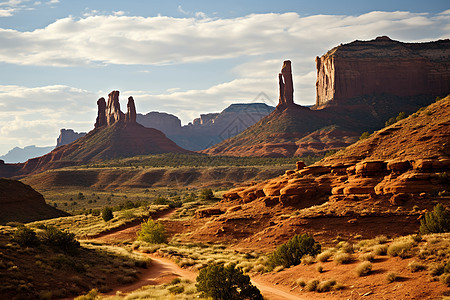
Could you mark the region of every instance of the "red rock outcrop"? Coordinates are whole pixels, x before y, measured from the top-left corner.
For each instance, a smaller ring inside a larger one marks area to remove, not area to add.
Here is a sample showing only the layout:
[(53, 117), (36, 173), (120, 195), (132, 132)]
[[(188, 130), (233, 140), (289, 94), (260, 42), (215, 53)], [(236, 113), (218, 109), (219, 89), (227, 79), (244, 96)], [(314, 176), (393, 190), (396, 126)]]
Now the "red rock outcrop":
[(392, 40), (387, 37), (379, 37), (374, 40), (368, 41), (357, 41), (334, 48), (321, 57), (316, 58), (317, 77), (316, 86), (316, 106), (320, 107), (326, 104), (342, 104), (347, 100), (359, 96), (371, 94), (388, 94), (400, 96), (429, 95), (435, 96), (448, 94), (450, 90), (450, 39), (424, 43), (404, 43)]

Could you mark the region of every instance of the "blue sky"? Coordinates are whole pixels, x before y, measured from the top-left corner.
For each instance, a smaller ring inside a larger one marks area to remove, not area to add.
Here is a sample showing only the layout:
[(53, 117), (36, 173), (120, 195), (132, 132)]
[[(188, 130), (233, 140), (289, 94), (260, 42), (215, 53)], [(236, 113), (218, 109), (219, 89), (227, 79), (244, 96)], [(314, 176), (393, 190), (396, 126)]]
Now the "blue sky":
[(269, 104), (277, 104), (277, 75), (285, 58), (292, 60), (294, 75), (295, 101), (300, 104), (313, 104), (315, 100), (315, 58), (338, 44), (357, 40), (370, 40), (382, 35), (406, 42), (428, 41), (450, 37), (450, 4), (446, 1), (255, 1), (89, 1), (50, 0), (44, 1), (11, 0), (0, 2), (0, 155), (17, 146), (37, 145), (42, 146), (54, 145), (60, 128), (72, 128), (77, 131), (88, 131), (93, 128), (96, 111), (96, 100), (114, 89), (121, 91), (121, 100), (131, 95), (135, 98), (138, 112), (162, 111), (178, 115), (185, 124), (202, 113), (221, 111), (231, 103), (253, 102), (262, 91), (268, 98), (260, 99)]

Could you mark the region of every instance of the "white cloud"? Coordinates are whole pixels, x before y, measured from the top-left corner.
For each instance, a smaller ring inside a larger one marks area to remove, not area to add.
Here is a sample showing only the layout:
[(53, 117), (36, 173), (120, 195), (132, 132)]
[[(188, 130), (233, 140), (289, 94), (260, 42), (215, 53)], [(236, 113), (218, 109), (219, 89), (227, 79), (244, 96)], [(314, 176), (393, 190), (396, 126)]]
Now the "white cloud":
[(92, 129), (95, 121), (96, 107), (96, 101), (99, 97), (95, 94), (87, 91), (66, 86), (59, 85), (31, 88), (13, 85), (0, 85), (0, 134), (1, 138), (0, 147), (0, 153), (5, 153), (15, 146), (22, 146), (32, 145), (45, 146), (54, 144), (61, 128), (72, 128), (78, 131), (87, 131)]
[(60, 19), (44, 28), (28, 32), (0, 29), (0, 61), (15, 64), (32, 65), (69, 66), (104, 63), (111, 64), (145, 64), (149, 65), (170, 64), (279, 53), (294, 53), (298, 51), (310, 52), (331, 45), (356, 39), (371, 39), (379, 35), (388, 35), (395, 39), (406, 35), (410, 41), (426, 38), (448, 37), (449, 33), (444, 27), (450, 23), (448, 19), (406, 12), (373, 12), (358, 16), (345, 16), (321, 15), (302, 17), (295, 13), (275, 14), (255, 14), (233, 19), (206, 19), (201, 18), (145, 17), (106, 15), (98, 15), (77, 19), (70, 17)]

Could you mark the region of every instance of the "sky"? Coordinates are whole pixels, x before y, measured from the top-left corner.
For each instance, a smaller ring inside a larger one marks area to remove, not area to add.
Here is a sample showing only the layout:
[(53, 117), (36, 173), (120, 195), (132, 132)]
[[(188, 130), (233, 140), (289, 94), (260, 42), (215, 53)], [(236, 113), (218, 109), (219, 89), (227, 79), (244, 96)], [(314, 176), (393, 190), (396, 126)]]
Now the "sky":
[(383, 35), (404, 42), (419, 42), (450, 38), (450, 2), (445, 0), (311, 1), (294, 0), (276, 1), (250, 1), (180, 0), (176, 1), (112, 0), (14, 0), (0, 1), (0, 156), (15, 146), (23, 147), (29, 145), (46, 146), (55, 145), (60, 128), (71, 128), (78, 132), (91, 130), (95, 121), (97, 98), (106, 97), (110, 91), (119, 89), (122, 109), (126, 111), (126, 100), (130, 95), (135, 99), (137, 111), (144, 114), (153, 111), (167, 112), (178, 116), (185, 125), (202, 113), (219, 112), (232, 103), (264, 102), (276, 106), (278, 95), (278, 74), (285, 59), (292, 60), (295, 102), (302, 105), (314, 104), (316, 71), (314, 60), (339, 44), (359, 40), (370, 40)]

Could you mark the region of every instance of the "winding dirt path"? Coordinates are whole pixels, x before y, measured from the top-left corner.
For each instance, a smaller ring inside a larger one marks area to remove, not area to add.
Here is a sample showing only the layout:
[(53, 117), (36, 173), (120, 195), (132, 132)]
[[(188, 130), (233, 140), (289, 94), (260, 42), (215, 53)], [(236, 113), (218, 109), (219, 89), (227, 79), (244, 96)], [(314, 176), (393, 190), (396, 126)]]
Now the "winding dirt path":
[[(152, 259), (151, 264), (148, 269), (143, 270), (138, 281), (130, 285), (117, 288), (107, 294), (108, 295), (115, 295), (118, 290), (124, 293), (129, 293), (142, 287), (148, 285), (156, 285), (168, 283), (178, 277), (195, 282), (198, 272), (193, 271), (181, 268), (172, 260), (151, 254), (142, 253)], [(302, 298), (283, 287), (274, 285), (259, 279), (252, 278), (252, 283), (260, 290), (264, 297), (271, 300), (306, 300)], [(104, 234), (94, 239), (106, 243), (122, 242), (136, 237), (136, 232), (140, 229), (140, 225), (136, 225), (114, 232)], [(177, 210), (170, 210), (160, 215), (158, 219), (169, 219)]]

